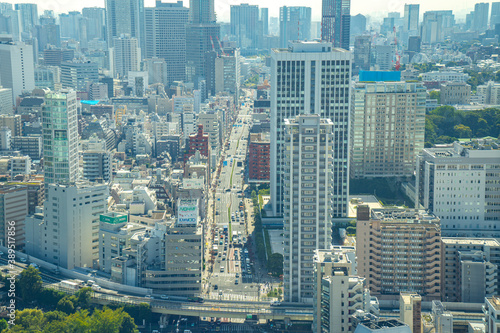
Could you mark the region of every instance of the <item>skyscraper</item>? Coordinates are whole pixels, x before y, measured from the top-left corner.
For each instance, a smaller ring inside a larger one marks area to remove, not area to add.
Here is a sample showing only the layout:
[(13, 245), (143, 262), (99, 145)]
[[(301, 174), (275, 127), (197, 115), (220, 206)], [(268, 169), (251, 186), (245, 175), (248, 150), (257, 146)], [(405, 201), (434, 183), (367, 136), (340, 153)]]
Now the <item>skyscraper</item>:
[(371, 58), (371, 35), (363, 35), (361, 36), (356, 36), (354, 44), (354, 59), (353, 70), (357, 72), (360, 70), (370, 70)]
[(188, 23), (189, 9), (184, 7), (181, 0), (176, 3), (162, 3), (157, 0), (155, 8), (145, 8), (146, 34), (146, 41), (145, 58), (151, 58), (155, 57), (165, 59), (167, 66), (167, 78), (169, 85), (176, 81), (185, 81), (186, 77), (186, 24)]
[(423, 17), (421, 37), (423, 43), (432, 44), (444, 41), (446, 29), (451, 28), (455, 25), (455, 19), (452, 10), (443, 10), (441, 11), (429, 11), (425, 12)]
[(231, 5), (230, 10), (231, 15), (230, 19), (231, 27), (231, 35), (237, 36), (238, 46), (243, 49), (252, 48), (257, 48), (257, 39), (259, 28), (258, 26), (259, 22), (259, 9), (257, 5), (240, 4), (242, 5)]
[(350, 0), (322, 0), (322, 40), (332, 43), (334, 47), (340, 47), (349, 50), (350, 38)]
[(311, 7), (290, 7), (284, 6), (280, 8), (280, 48), (288, 48), (288, 41), (308, 40), (310, 39), (311, 27)]
[(190, 10), (189, 17), (189, 21), (194, 24), (199, 23), (197, 24), (216, 23), (216, 16), (214, 8), (214, 0), (189, 0), (190, 5), (189, 6)]
[(490, 26), (491, 28), (495, 28), (495, 25), (500, 23), (500, 2), (493, 2), (491, 8)]
[(405, 4), (404, 13), (404, 29), (408, 31), (418, 31), (419, 25), (419, 4)]
[(317, 114), (332, 121), (335, 127), (333, 152), (334, 160), (330, 166), (334, 173), (334, 178), (332, 202), (332, 217), (343, 217), (347, 215), (348, 189), (348, 118), (350, 110), (350, 90), (349, 86), (351, 69), (351, 53), (342, 49), (333, 49), (331, 43), (325, 42), (290, 42), (290, 49), (274, 49), (271, 56), (271, 81), (276, 83), (271, 86), (271, 197), (274, 216), (282, 216), (284, 199), (283, 188), (285, 160), (284, 135), (284, 119), (290, 119), (300, 114)]
[(119, 37), (123, 34), (128, 34), (132, 37), (136, 37), (142, 50), (145, 48), (144, 6), (143, 0), (106, 0), (106, 23), (108, 47), (113, 47), (113, 38)]
[(489, 8), (489, 3), (476, 3), (474, 9), (473, 15), (472, 30), (478, 32), (483, 32), (488, 28)]
[(334, 169), (330, 167), (334, 162), (334, 123), (329, 119), (321, 118), (316, 114), (311, 115), (302, 115), (289, 119), (284, 119), (285, 131), (283, 143), (285, 154), (283, 162), (284, 168), (284, 253), (284, 299), (288, 302), (312, 303), (314, 291), (313, 258), (315, 250), (330, 248), (332, 241), (332, 217), (334, 213), (332, 204), (335, 184)]
[[(214, 72), (207, 67), (215, 67), (215, 58), (211, 55), (208, 60), (214, 59), (214, 61), (207, 62), (207, 52), (212, 51), (219, 52), (220, 48), (217, 39), (220, 34), (220, 27), (216, 22), (216, 18), (214, 10), (214, 4), (213, 0), (190, 0), (190, 22), (186, 28), (186, 71), (187, 81), (193, 82), (198, 89), (202, 90), (205, 81), (206, 83), (206, 90), (212, 94), (215, 94), (215, 75), (212, 80), (206, 80), (206, 73)], [(203, 98), (208, 94), (205, 91)]]
[(130, 37), (130, 36), (123, 35), (118, 38), (114, 38), (113, 44), (114, 74), (115, 76), (126, 77), (129, 71), (139, 71), (140, 68), (141, 52), (137, 38)]
[(260, 19), (259, 19), (262, 25), (262, 35), (265, 36), (269, 35), (269, 19), (268, 8), (260, 8)]
[(36, 4), (26, 3), (19, 3), (15, 5), (15, 9), (19, 11), (20, 15), (22, 31), (28, 34), (31, 33), (31, 29), (38, 24), (39, 19), (38, 18), (38, 12)]
[(76, 95), (76, 91), (65, 91), (57, 93), (50, 92), (45, 95), (45, 100), (42, 109), (43, 141), (44, 179), (46, 185), (55, 183), (60, 184), (74, 183), (77, 179), (79, 162), (78, 151), (77, 103)]
[(105, 24), (106, 12), (104, 8), (94, 7), (87, 8), (82, 8), (82, 16), (88, 19), (87, 30), (87, 37), (89, 41), (95, 38), (103, 40), (105, 39)]
[(33, 46), (25, 44), (21, 42), (14, 42), (9, 38), (0, 38), (0, 82), (3, 87), (12, 89), (13, 104), (15, 104), (17, 97), (25, 90), (31, 91), (35, 88), (33, 54)]

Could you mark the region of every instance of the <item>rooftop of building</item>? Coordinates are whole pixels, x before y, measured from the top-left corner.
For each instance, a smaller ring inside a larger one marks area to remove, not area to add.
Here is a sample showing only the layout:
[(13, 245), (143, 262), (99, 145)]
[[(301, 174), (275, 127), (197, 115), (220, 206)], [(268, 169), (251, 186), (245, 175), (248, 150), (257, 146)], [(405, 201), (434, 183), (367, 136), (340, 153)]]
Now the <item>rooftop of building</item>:
[(456, 237), (442, 237), (442, 242), (446, 245), (454, 245), (452, 244), (461, 245), (481, 245), (493, 247), (500, 247), (500, 243), (497, 239), (489, 238), (478, 238)]
[(500, 311), (500, 298), (498, 296), (494, 296), (492, 297), (488, 297), (486, 298), (487, 302), (491, 304), (495, 311)]
[[(475, 139), (467, 141), (463, 141), (440, 145), (432, 148), (427, 148), (423, 150), (424, 153), (435, 158), (446, 158), (469, 157), (473, 158), (476, 157), (500, 157), (500, 140), (493, 138), (483, 138), (481, 139)], [(494, 154), (489, 152), (494, 151)]]
[(314, 259), (315, 262), (330, 262), (340, 264), (350, 264), (355, 262), (355, 247), (349, 246), (335, 246), (330, 249), (319, 250), (315, 250)]
[(250, 136), (250, 142), (253, 143), (270, 143), (270, 133), (268, 132), (262, 132), (258, 133), (251, 133)]
[(381, 208), (379, 209), (371, 209), (370, 215), (372, 220), (379, 220), (383, 222), (394, 222), (417, 223), (439, 223), (440, 219), (433, 214), (421, 209), (397, 208)]
[(380, 202), (376, 197), (375, 195), (350, 195), (349, 197), (348, 212), (348, 217), (351, 218), (356, 218), (356, 212), (357, 206), (363, 204), (363, 205), (367, 205), (372, 209), (379, 208), (383, 208), (382, 204)]
[(331, 42), (319, 41), (289, 41), (288, 48), (277, 48), (271, 50), (275, 53), (326, 53), (336, 52), (341, 53), (349, 53), (349, 51), (344, 49), (338, 48), (334, 48)]
[(411, 333), (410, 327), (406, 324), (396, 319), (373, 319), (375, 320), (363, 321), (358, 325), (354, 333), (371, 332), (379, 330), (399, 332), (406, 332)]

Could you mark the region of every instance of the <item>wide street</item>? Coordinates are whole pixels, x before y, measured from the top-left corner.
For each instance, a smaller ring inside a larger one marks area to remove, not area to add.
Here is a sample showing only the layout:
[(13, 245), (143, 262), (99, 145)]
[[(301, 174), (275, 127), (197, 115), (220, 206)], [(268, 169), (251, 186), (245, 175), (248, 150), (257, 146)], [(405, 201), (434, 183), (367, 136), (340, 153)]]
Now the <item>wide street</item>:
[[(241, 300), (257, 300), (263, 296), (262, 281), (258, 281), (261, 276), (255, 276), (253, 268), (256, 259), (252, 257), (252, 253), (247, 248), (249, 221), (245, 211), (244, 194), (246, 187), (245, 178), (249, 131), (251, 126), (251, 114), (253, 105), (252, 92), (247, 90), (247, 95), (241, 99), (242, 106), (231, 130), (228, 143), (222, 154), (223, 158), (223, 163), (219, 178), (215, 185), (215, 231), (208, 245), (210, 250), (216, 248), (212, 269), (208, 281), (205, 285), (205, 295), (212, 299)], [(210, 264), (206, 267), (210, 270)]]

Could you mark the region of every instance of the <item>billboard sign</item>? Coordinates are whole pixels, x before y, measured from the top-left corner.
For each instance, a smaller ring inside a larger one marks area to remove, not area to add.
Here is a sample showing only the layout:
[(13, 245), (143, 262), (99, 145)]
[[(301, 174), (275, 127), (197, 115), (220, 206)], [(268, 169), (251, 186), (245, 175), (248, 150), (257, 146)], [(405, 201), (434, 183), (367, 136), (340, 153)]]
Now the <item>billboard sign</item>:
[(198, 199), (179, 199), (178, 204), (177, 224), (196, 224), (198, 220)]

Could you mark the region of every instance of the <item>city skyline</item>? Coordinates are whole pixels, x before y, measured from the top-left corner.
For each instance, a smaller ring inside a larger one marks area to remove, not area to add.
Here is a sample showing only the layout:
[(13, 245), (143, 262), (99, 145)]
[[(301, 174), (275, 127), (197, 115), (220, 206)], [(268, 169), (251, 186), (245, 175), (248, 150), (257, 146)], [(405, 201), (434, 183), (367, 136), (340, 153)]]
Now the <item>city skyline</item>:
[[(360, 1), (351, 1), (351, 15), (363, 14), (372, 18), (376, 21), (380, 21), (389, 12), (400, 12), (403, 16), (405, 3), (420, 5), (420, 20), (422, 20), (423, 14), (426, 11), (447, 9), (451, 7), (459, 22), (465, 21), (465, 15), (469, 12), (474, 9), (475, 1), (465, 0), (456, 1), (446, 0), (438, 2), (429, 0), (411, 1), (399, 1), (387, 3), (383, 1), (371, 1), (364, 0)], [(229, 22), (230, 18), (230, 6), (246, 3), (250, 5), (257, 5), (261, 8), (269, 8), (269, 17), (279, 17), (279, 8), (283, 6), (308, 6), (312, 8), (312, 21), (321, 21), (321, 10), (322, 0), (313, 0), (305, 2), (302, 0), (292, 0), (286, 1), (282, 0), (270, 3), (264, 0), (243, 1), (231, 0), (217, 0), (214, 5), (218, 22)], [(57, 13), (64, 13), (75, 10), (80, 11), (84, 8), (91, 7), (105, 7), (105, 0), (89, 0), (82, 4), (68, 0), (58, 0), (48, 3), (42, 0), (28, 1), (38, 5), (39, 14), (42, 14), (44, 10), (53, 10)], [(155, 7), (155, 0), (144, 0), (144, 7)], [(183, 5), (189, 8), (189, 0), (184, 0)], [(13, 0), (6, 0), (3, 2), (14, 4), (17, 2)], [(490, 4), (495, 1), (485, 1)], [(177, 2), (175, 1), (162, 1), (165, 2)]]

